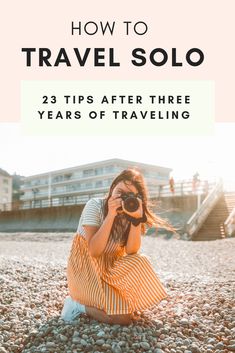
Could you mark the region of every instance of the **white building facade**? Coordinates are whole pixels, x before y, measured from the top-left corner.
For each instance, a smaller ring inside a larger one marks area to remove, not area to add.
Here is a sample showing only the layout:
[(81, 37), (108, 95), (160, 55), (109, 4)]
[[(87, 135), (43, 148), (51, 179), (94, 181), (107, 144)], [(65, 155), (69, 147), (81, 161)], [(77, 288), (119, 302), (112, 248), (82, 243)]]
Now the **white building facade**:
[(170, 173), (172, 169), (163, 167), (136, 162), (119, 159), (108, 159), (110, 160), (101, 161), (55, 171), (31, 176), (23, 178), (23, 185), (21, 185), (21, 190), (24, 194), (20, 197), (22, 208), (43, 207), (57, 206), (79, 204), (84, 204), (92, 197), (102, 197), (106, 195), (114, 178), (124, 169), (136, 167), (143, 174), (149, 193), (149, 197), (156, 197), (159, 191), (159, 187), (168, 183)]
[(10, 210), (11, 209), (12, 197), (12, 176), (4, 170), (0, 168), (0, 211)]

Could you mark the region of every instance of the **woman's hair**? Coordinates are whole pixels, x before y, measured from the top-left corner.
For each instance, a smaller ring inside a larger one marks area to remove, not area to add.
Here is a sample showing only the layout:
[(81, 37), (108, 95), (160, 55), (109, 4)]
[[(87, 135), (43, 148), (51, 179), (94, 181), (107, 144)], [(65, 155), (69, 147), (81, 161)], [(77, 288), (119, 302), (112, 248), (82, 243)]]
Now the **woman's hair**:
[(142, 175), (136, 168), (129, 168), (124, 170), (114, 179), (112, 183), (107, 197), (104, 204), (104, 219), (108, 213), (108, 201), (112, 194), (113, 190), (119, 182), (123, 181), (126, 185), (131, 184), (135, 186), (142, 199), (143, 210), (146, 215), (147, 219), (146, 223), (141, 224), (141, 233), (145, 235), (146, 229), (146, 224), (150, 227), (154, 226), (155, 227), (165, 228), (167, 230), (171, 231), (175, 233), (175, 229), (165, 220), (156, 215), (150, 208), (152, 205), (148, 199), (148, 192), (146, 184)]

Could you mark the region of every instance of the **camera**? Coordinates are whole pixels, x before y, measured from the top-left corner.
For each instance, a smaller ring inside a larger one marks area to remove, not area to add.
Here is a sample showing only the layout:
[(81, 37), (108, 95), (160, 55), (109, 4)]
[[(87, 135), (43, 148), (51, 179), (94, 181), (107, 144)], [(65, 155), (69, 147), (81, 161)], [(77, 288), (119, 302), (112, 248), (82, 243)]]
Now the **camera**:
[[(124, 205), (125, 209), (129, 212), (134, 212), (138, 209), (140, 204), (138, 198), (138, 197), (141, 198), (140, 194), (136, 195), (132, 192), (128, 192), (130, 193), (124, 193), (120, 195), (121, 199), (124, 201)], [(117, 209), (120, 210), (122, 210), (122, 207), (121, 207)]]

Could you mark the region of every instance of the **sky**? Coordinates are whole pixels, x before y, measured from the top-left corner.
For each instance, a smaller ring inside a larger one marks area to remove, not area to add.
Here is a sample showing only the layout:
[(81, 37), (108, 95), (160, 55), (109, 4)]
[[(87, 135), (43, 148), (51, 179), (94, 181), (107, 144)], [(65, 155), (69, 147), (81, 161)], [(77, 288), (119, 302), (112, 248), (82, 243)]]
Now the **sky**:
[(235, 145), (235, 123), (219, 123), (215, 124), (215, 136), (180, 136), (174, 137), (168, 136), (158, 137), (149, 137), (145, 136), (137, 137), (130, 136), (122, 137), (90, 137), (86, 136), (82, 137), (66, 136), (62, 137), (25, 136), (21, 135), (19, 123), (0, 123), (0, 167), (11, 174), (19, 174), (23, 176), (27, 176), (46, 172), (85, 164), (112, 158), (117, 158), (168, 167), (173, 169), (172, 174), (176, 180), (190, 178), (197, 170), (202, 178), (212, 178), (215, 176), (221, 176), (228, 179), (235, 179), (234, 157)]

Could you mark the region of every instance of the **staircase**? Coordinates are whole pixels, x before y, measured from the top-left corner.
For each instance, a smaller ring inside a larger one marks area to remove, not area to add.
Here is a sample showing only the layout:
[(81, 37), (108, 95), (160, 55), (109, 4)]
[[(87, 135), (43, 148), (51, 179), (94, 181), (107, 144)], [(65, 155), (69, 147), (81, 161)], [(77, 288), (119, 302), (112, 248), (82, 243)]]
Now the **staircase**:
[(226, 237), (226, 233), (224, 223), (235, 206), (235, 192), (231, 192), (229, 193), (225, 193), (221, 195), (214, 207), (209, 214), (203, 224), (200, 228), (191, 238), (191, 239), (196, 241), (222, 239)]

